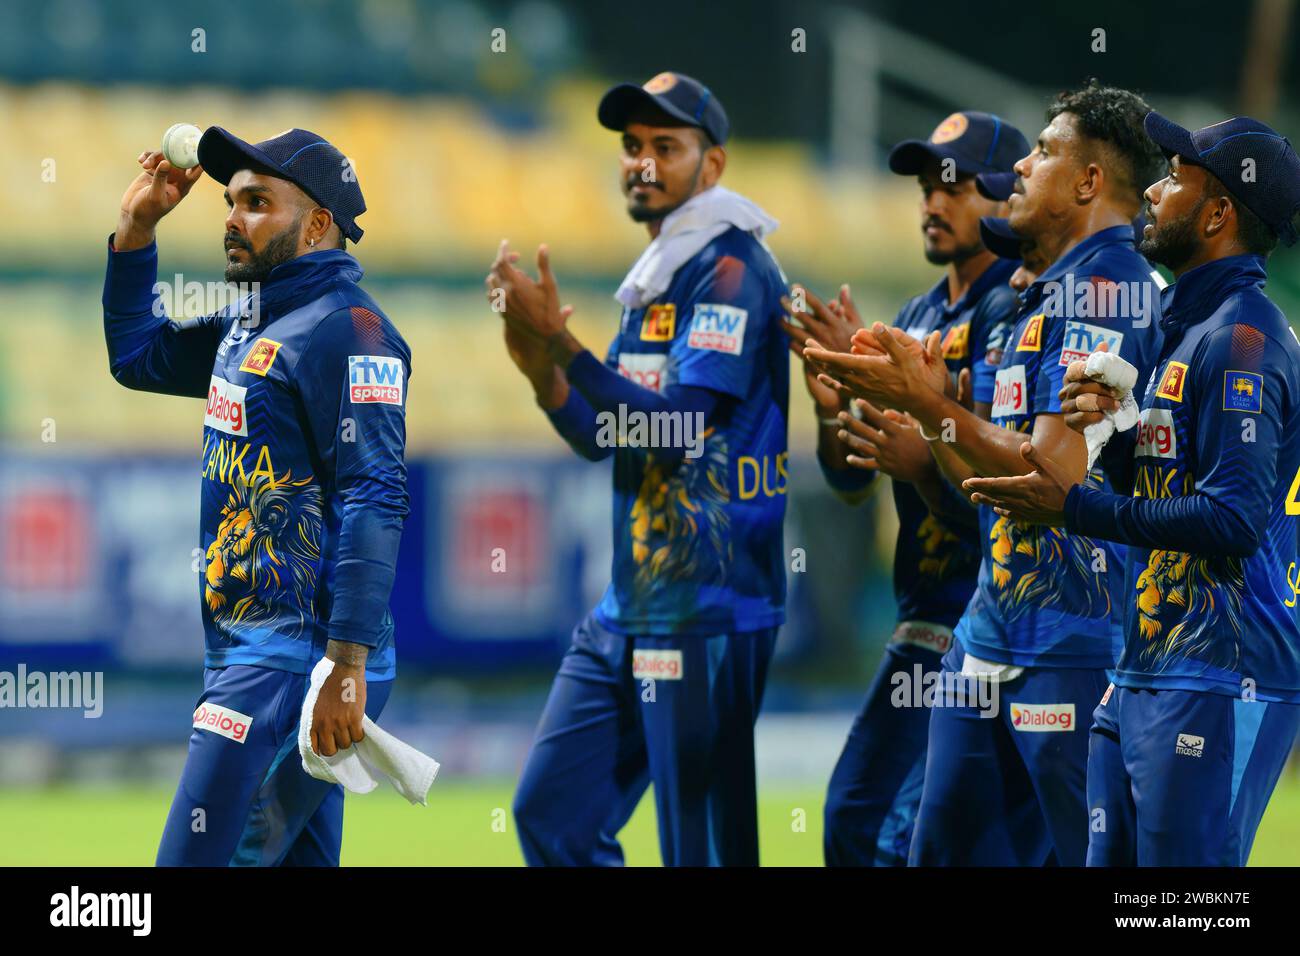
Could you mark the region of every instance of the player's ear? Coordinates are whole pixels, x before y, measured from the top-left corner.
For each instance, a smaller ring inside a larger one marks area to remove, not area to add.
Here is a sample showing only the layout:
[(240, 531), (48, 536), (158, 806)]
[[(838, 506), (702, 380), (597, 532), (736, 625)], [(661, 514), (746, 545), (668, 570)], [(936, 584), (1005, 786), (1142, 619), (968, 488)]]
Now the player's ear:
[(1076, 187), (1076, 197), (1081, 204), (1089, 202), (1101, 196), (1106, 184), (1106, 179), (1103, 167), (1095, 162), (1089, 162), (1083, 166)]
[(1204, 234), (1207, 238), (1211, 238), (1226, 228), (1230, 209), (1232, 209), (1235, 217), (1236, 210), (1234, 201), (1226, 196), (1218, 196), (1205, 203), (1205, 217), (1202, 224)]
[(317, 248), (328, 248), (330, 244), (329, 239), (333, 222), (332, 212), (322, 207), (314, 207), (307, 218), (304, 237), (310, 246)]
[(725, 170), (727, 155), (723, 145), (712, 145), (705, 151), (703, 169), (701, 177), (702, 185), (706, 188), (716, 185)]

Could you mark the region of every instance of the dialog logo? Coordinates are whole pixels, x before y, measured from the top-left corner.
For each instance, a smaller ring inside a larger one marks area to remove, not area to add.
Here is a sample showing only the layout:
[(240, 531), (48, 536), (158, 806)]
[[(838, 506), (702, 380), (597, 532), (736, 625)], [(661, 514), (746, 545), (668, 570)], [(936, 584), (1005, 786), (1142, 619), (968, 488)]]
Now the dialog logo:
[(1075, 724), (1075, 707), (1074, 703), (1040, 704), (1011, 703), (1011, 719), (1013, 728), (1020, 732), (1064, 732), (1073, 731)]
[(404, 386), (404, 369), (400, 358), (384, 356), (349, 356), (349, 400), (355, 404), (372, 403), (402, 405)]
[(246, 437), (248, 433), (246, 411), (246, 387), (234, 385), (213, 374), (211, 378), (204, 421), (205, 425), (234, 436)]
[(1177, 458), (1177, 443), (1172, 411), (1168, 409), (1149, 408), (1142, 411), (1138, 427), (1134, 457), (1149, 456), (1170, 459)]
[(618, 356), (618, 371), (624, 377), (639, 385), (660, 394), (665, 390), (668, 356), (664, 353), (625, 353)]
[(254, 718), (225, 707), (209, 702), (201, 703), (194, 713), (193, 727), (218, 734), (241, 744), (244, 743)]
[(995, 418), (1023, 415), (1027, 414), (1027, 407), (1025, 367), (1021, 364), (998, 369), (995, 376), (995, 388), (991, 414)]
[(683, 662), (682, 651), (678, 649), (636, 649), (633, 653), (632, 669), (634, 679), (681, 680), (683, 676)]

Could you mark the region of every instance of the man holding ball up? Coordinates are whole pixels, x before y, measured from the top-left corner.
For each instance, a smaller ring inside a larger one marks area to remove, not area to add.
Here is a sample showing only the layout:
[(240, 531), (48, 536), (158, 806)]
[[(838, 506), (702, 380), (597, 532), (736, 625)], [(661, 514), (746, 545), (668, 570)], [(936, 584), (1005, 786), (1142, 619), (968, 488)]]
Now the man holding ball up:
[[(338, 865), (342, 833), (343, 788), (307, 776), (295, 751), (301, 712), (313, 667), (324, 657), (333, 663), (311, 716), (312, 750), (327, 757), (361, 739), (363, 715), (376, 719), (388, 697), (395, 673), (392, 617), (388, 608), (402, 525), (408, 506), (405, 461), (405, 386), (410, 374), (410, 348), (359, 283), (363, 271), (344, 246), (363, 235), (355, 220), (366, 209), (359, 185), (344, 154), (316, 134), (296, 128), (253, 146), (214, 126), (198, 141), (197, 166), (181, 170), (157, 151), (140, 154), (141, 171), (123, 196), (117, 230), (110, 238), (102, 304), (111, 374), (127, 388), (207, 400), (202, 450), (200, 602), (206, 641), (204, 688), (194, 713), (189, 751), (158, 851), (158, 865)], [(251, 296), (217, 313), (182, 323), (168, 320), (156, 299), (156, 224), (182, 201), (204, 172), (226, 187), (226, 281), (255, 284)], [(167, 138), (168, 154), (179, 163), (193, 162), (172, 129)]]

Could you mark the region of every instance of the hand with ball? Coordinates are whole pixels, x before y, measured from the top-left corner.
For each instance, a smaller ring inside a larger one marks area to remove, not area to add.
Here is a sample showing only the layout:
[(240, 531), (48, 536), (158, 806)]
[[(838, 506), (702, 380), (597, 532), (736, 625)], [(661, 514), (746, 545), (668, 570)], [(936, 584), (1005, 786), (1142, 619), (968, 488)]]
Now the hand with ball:
[(203, 171), (197, 160), (198, 128), (185, 124), (177, 124), (169, 129), (163, 139), (163, 150), (142, 152), (138, 159), (142, 171), (127, 188), (122, 200), (118, 224), (114, 237), (114, 247), (118, 252), (146, 247), (154, 241), (156, 224), (182, 201)]

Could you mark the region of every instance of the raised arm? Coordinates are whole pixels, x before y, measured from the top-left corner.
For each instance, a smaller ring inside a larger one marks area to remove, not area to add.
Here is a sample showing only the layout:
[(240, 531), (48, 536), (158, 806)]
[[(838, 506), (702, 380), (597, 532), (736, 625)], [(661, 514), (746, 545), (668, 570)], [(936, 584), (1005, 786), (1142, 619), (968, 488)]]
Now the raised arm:
[(156, 226), (159, 220), (180, 203), (203, 172), (201, 166), (186, 170), (175, 169), (157, 153), (143, 153), (139, 159), (142, 171), (125, 191), (116, 232), (109, 238), (107, 267), (102, 298), (105, 336), (110, 370), (115, 380), (129, 389), (200, 398), (207, 396), (215, 353), (223, 333), (223, 323), (213, 315), (182, 326), (169, 319), (155, 290), (157, 275)]

